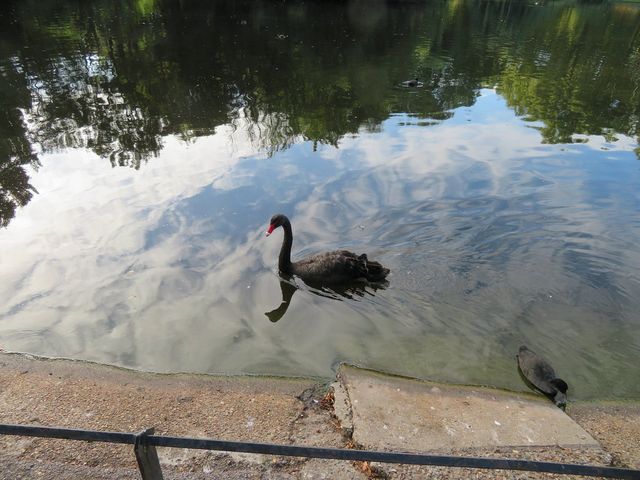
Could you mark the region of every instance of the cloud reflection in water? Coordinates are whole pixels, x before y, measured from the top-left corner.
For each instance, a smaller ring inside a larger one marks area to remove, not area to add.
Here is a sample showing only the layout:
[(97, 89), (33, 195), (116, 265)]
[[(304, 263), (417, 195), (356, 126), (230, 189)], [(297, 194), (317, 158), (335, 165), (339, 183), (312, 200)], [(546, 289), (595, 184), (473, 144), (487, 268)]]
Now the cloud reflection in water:
[[(10, 281), (0, 285), (0, 332), (5, 349), (93, 360), (158, 371), (329, 375), (336, 362), (345, 360), (394, 372), (444, 380), (522, 388), (512, 360), (520, 343), (529, 343), (576, 384), (576, 398), (603, 394), (640, 395), (637, 385), (624, 381), (624, 372), (640, 350), (637, 314), (640, 220), (620, 218), (619, 212), (631, 212), (638, 199), (629, 178), (638, 178), (630, 141), (622, 139), (605, 152), (593, 137), (584, 145), (540, 145), (540, 133), (516, 117), (495, 92), (486, 89), (473, 107), (457, 109), (453, 118), (427, 128), (409, 124), (402, 116), (390, 117), (379, 131), (341, 139), (338, 148), (300, 143), (269, 158), (257, 152), (241, 129), (219, 128), (215, 135), (186, 144), (167, 136), (160, 156), (140, 172), (108, 168), (91, 152), (75, 150), (41, 156), (43, 166), (32, 181), (40, 193), (0, 235), (0, 261)], [(264, 224), (275, 210), (288, 214), (296, 227), (293, 258), (338, 247), (365, 251), (392, 269), (389, 288), (353, 300), (333, 301), (304, 288), (291, 297), (284, 319), (274, 324), (264, 314), (283, 300), (276, 271), (279, 242), (263, 241)]]

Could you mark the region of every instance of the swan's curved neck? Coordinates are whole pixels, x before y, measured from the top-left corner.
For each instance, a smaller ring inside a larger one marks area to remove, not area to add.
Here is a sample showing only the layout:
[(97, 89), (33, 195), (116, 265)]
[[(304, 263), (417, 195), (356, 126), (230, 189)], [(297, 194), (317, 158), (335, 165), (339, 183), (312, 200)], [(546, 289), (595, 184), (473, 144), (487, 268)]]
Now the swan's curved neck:
[(284, 237), (282, 245), (279, 256), (279, 271), (286, 273), (291, 273), (291, 251), (293, 240), (292, 229), (290, 221), (287, 219), (282, 225), (284, 232)]

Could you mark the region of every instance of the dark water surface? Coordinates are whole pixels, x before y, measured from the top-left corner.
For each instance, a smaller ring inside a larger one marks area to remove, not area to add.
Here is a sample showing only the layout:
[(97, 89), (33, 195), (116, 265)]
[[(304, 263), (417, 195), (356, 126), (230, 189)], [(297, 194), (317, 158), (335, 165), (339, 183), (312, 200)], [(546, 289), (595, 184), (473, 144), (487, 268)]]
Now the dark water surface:
[[(423, 378), (524, 389), (513, 357), (522, 343), (547, 357), (570, 385), (570, 398), (640, 397), (640, 149), (640, 7), (622, 3), (459, 1), (396, 3), (364, 1), (337, 2), (83, 1), (30, 1), (8, 2), (0, 15), (0, 345), (7, 350), (91, 360), (149, 370), (329, 376), (340, 361)], [(336, 294), (316, 291), (300, 283), (288, 307), (265, 316), (282, 303), (276, 260), (283, 232), (264, 238), (269, 217), (278, 211), (290, 215), (294, 229), (294, 256), (341, 247), (367, 253), (392, 269), (388, 287)], [(423, 88), (401, 88), (398, 82), (418, 76)]]

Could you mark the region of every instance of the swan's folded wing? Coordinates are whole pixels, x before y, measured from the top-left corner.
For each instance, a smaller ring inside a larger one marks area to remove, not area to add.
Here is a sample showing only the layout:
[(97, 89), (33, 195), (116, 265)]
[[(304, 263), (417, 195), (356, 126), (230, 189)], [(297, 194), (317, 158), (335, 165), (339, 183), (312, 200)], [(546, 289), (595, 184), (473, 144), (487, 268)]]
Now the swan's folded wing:
[(326, 283), (337, 283), (357, 281), (367, 281), (378, 282), (383, 280), (390, 271), (378, 262), (369, 260), (366, 254), (357, 255), (346, 250), (338, 250), (308, 257), (300, 261), (293, 264), (293, 272), (304, 279)]
[(368, 262), (367, 266), (368, 266), (369, 273), (368, 278), (373, 281), (380, 281), (385, 279), (390, 272), (390, 270), (377, 262)]
[(339, 250), (315, 255), (294, 263), (294, 273), (305, 279), (329, 283), (333, 283), (357, 280), (361, 278), (366, 278), (367, 269), (366, 264), (353, 253), (343, 250)]

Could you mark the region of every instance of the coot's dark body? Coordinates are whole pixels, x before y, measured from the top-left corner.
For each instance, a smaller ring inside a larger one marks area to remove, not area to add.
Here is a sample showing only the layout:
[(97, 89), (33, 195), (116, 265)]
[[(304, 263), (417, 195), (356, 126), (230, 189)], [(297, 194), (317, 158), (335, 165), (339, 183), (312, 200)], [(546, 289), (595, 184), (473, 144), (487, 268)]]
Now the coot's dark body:
[(518, 366), (522, 374), (535, 388), (551, 398), (558, 407), (563, 408), (566, 406), (566, 394), (568, 387), (565, 381), (557, 377), (555, 371), (547, 361), (525, 346), (521, 346), (517, 355)]

